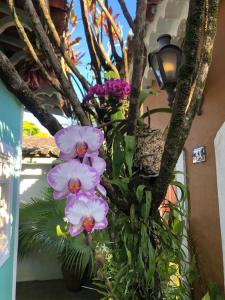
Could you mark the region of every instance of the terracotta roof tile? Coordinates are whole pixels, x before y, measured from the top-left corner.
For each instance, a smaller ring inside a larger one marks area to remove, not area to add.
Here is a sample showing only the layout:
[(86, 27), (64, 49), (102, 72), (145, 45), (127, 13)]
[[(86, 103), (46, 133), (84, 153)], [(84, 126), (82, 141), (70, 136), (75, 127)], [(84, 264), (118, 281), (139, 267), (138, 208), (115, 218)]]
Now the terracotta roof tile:
[(46, 137), (28, 136), (24, 136), (23, 138), (22, 145), (22, 149), (23, 157), (58, 157), (59, 155), (59, 150), (56, 145), (53, 137)]

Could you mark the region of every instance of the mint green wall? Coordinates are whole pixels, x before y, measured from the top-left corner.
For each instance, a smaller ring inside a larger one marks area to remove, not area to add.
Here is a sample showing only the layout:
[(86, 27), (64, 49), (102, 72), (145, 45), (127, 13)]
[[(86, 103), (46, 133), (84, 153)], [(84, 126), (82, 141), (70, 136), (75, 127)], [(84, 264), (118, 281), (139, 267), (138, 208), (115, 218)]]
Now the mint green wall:
[(14, 300), (14, 278), (13, 269), (15, 268), (14, 261), (16, 257), (16, 253), (14, 253), (14, 248), (17, 244), (17, 233), (15, 234), (18, 222), (18, 204), (19, 206), (18, 192), (20, 161), (21, 128), (22, 120), (22, 107), (13, 94), (9, 92), (0, 80), (0, 141), (10, 145), (14, 149), (15, 161), (15, 174), (13, 180), (13, 188), (12, 211), (13, 220), (11, 241), (10, 250), (10, 256), (8, 260), (0, 268), (0, 300)]

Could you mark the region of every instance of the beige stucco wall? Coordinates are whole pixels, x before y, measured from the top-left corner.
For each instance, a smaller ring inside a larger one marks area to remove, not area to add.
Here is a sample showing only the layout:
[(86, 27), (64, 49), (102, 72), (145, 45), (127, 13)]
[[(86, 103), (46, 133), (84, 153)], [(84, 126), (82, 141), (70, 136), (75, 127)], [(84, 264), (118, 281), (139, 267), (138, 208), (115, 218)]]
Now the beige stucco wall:
[[(188, 139), (185, 146), (185, 152), (188, 181), (188, 185), (190, 192), (190, 231), (195, 253), (196, 253), (201, 279), (196, 286), (196, 292), (195, 299), (200, 299), (201, 291), (205, 289), (207, 283), (211, 280), (215, 281), (223, 291), (224, 287), (223, 266), (219, 213), (217, 187), (214, 142), (215, 136), (225, 120), (225, 32), (224, 28), (225, 12), (225, 1), (220, 2), (218, 27), (213, 56), (213, 60), (210, 69), (204, 93), (204, 100), (202, 108), (202, 114), (195, 119)], [(206, 147), (206, 156), (207, 160), (205, 163), (195, 164), (192, 163), (192, 149), (202, 145)], [(157, 96), (150, 96), (146, 103), (150, 109), (153, 107), (164, 107), (167, 105), (165, 92), (160, 92)], [(151, 118), (152, 127), (157, 128), (165, 128), (170, 116), (159, 114)]]

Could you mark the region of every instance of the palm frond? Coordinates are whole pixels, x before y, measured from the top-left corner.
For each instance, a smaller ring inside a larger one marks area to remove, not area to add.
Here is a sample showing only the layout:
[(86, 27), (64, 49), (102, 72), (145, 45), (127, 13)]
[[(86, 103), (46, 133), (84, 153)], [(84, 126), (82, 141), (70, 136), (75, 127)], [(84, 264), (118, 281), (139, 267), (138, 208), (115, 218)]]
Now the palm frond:
[[(84, 273), (90, 267), (90, 274), (93, 269), (93, 253), (91, 247), (87, 245), (84, 235), (82, 234), (75, 238), (72, 238), (67, 231), (67, 224), (64, 219), (65, 201), (55, 201), (52, 197), (52, 190), (50, 189), (44, 191), (41, 199), (37, 198), (33, 198), (29, 202), (21, 204), (20, 213), (19, 236), (19, 242), (18, 255), (20, 259), (36, 252), (50, 252), (55, 254), (66, 268), (73, 270), (75, 267), (79, 272), (82, 277)], [(62, 234), (58, 234), (60, 230)]]

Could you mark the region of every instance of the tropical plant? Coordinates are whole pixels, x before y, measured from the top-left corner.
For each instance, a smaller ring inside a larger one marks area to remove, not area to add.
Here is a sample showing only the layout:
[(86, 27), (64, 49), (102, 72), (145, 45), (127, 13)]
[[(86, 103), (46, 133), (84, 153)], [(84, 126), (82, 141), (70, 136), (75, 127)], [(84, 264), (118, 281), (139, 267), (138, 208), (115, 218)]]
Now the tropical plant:
[(88, 246), (84, 235), (80, 235), (76, 238), (72, 238), (67, 232), (67, 224), (64, 218), (65, 203), (61, 201), (54, 201), (52, 195), (52, 189), (47, 189), (43, 194), (41, 198), (34, 198), (27, 202), (22, 203), (20, 210), (19, 237), (19, 241), (18, 254), (20, 259), (21, 259), (35, 253), (40, 252), (42, 253), (49, 252), (56, 256), (65, 270), (72, 271), (76, 270), (78, 278), (76, 279), (82, 278), (86, 274), (90, 277), (94, 272), (94, 268), (93, 251), (89, 245)]
[[(147, 0), (137, 0), (135, 22), (132, 18), (124, 0), (118, 0), (125, 18), (134, 34), (128, 38), (126, 47), (122, 29), (118, 21), (118, 15), (113, 15), (108, 0), (79, 0), (81, 17), (90, 57), (87, 67), (90, 76), (82, 75), (72, 55), (67, 54), (73, 41), (66, 43), (63, 39), (68, 32), (59, 37), (45, 0), (25, 0), (24, 8), (35, 32), (35, 45), (31, 43), (32, 37), (25, 29), (13, 0), (6, 0), (18, 30), (24, 41), (35, 66), (41, 70), (42, 75), (61, 96), (64, 102), (64, 113), (76, 122), (74, 127), (64, 130), (53, 115), (41, 107), (36, 96), (22, 79), (5, 54), (0, 49), (0, 77), (6, 85), (18, 98), (56, 138), (63, 162), (50, 171), (49, 183), (54, 189), (55, 200), (67, 197), (66, 217), (70, 224), (68, 228), (76, 243), (78, 233), (84, 232), (89, 243), (94, 229), (104, 229), (107, 225), (106, 215), (109, 205), (112, 213), (109, 217), (109, 233), (111, 240), (109, 247), (110, 258), (106, 260), (99, 278), (105, 299), (185, 299), (187, 294), (185, 274), (182, 269), (182, 262), (185, 258), (181, 245), (183, 230), (182, 210), (177, 206), (168, 203), (166, 209), (170, 209), (167, 221), (159, 215), (159, 209), (165, 197), (169, 184), (176, 185), (185, 195), (183, 187), (174, 180), (174, 169), (187, 138), (203, 92), (211, 60), (216, 28), (218, 0), (191, 0), (183, 49), (182, 64), (179, 71), (178, 82), (168, 127), (164, 135), (158, 130), (151, 130), (150, 125), (150, 114), (158, 112), (169, 112), (160, 108), (140, 116), (140, 108), (145, 98), (141, 92), (142, 77), (146, 62), (146, 54), (144, 42), (146, 25)], [(73, 30), (77, 23), (77, 18), (73, 9), (73, 1), (69, 1), (65, 29)], [(96, 157), (107, 161), (107, 169), (104, 175), (94, 167)], [(104, 133), (105, 142), (94, 135), (93, 127)], [(98, 185), (100, 180), (106, 191), (101, 192)], [(82, 201), (80, 191), (87, 193)], [(64, 234), (63, 225), (59, 225), (59, 231)], [(148, 125), (144, 123), (145, 116), (149, 119)], [(89, 151), (96, 142), (95, 151)], [(56, 228), (58, 224), (53, 223), (51, 228)], [(69, 158), (77, 161), (65, 162)], [(79, 89), (80, 98), (75, 87)], [(56, 78), (52, 80), (52, 73)], [(28, 245), (29, 240), (24, 237)], [(60, 241), (66, 240), (62, 236)]]

